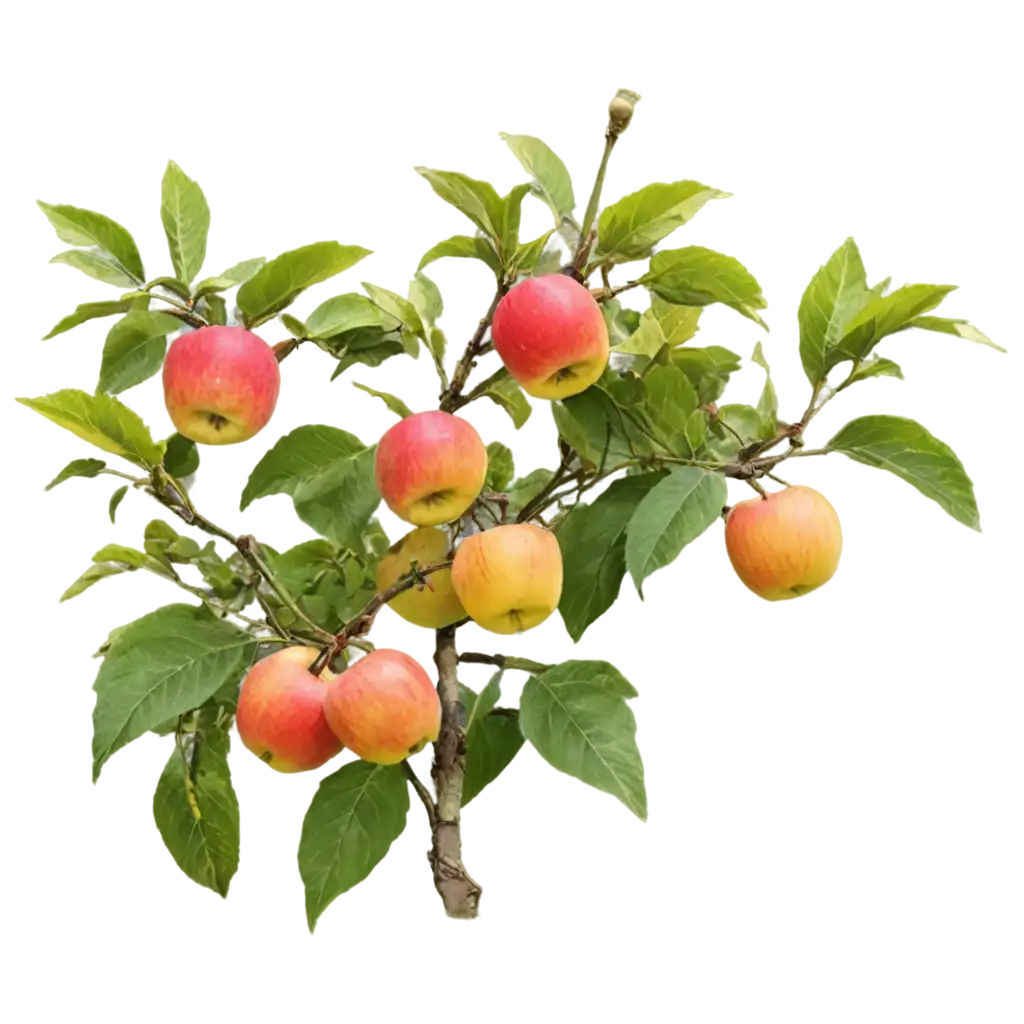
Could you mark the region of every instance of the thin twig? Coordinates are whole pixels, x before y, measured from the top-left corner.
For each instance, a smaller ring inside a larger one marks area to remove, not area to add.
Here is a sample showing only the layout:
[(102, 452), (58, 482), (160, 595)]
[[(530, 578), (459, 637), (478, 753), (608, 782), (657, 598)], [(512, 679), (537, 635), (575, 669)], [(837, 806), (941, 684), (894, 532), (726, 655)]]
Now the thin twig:
[(436, 808), (433, 798), (429, 791), (419, 778), (407, 760), (401, 762), (403, 772), (424, 805), (431, 830), (435, 827), (437, 815)]
[(505, 284), (499, 284), (488, 311), (480, 321), (476, 330), (467, 345), (455, 368), (449, 385), (442, 395), (439, 406), (442, 411), (451, 412), (458, 408), (460, 396), (473, 367), (475, 359), (479, 356), (483, 339), (492, 320), (498, 305), (508, 289)]

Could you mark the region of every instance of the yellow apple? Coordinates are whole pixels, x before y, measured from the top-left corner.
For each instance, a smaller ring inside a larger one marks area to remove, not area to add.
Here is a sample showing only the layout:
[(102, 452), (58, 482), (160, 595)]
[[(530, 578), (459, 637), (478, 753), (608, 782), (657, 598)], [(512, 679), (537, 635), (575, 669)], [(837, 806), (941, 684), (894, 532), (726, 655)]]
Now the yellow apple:
[[(423, 587), (415, 586), (391, 599), (388, 606), (410, 623), (432, 629), (439, 629), (465, 618), (466, 614), (454, 590), (450, 568), (429, 574)], [(439, 527), (421, 527), (412, 531), (392, 546), (380, 560), (377, 576), (377, 593), (382, 592), (409, 573), (414, 561), (420, 569), (448, 559), (449, 541), (447, 533)]]

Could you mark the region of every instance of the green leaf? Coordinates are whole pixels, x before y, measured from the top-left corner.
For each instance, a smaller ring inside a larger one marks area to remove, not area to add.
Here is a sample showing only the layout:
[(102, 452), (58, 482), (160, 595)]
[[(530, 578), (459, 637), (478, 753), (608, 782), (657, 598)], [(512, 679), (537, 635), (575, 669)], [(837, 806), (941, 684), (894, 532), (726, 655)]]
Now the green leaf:
[(206, 252), (207, 238), (210, 222), (210, 211), (200, 186), (186, 175), (174, 161), (169, 161), (162, 182), (161, 218), (165, 231), (176, 277), (186, 284), (190, 284), (202, 268)]
[[(474, 179), (458, 172), (435, 170), (420, 166), (413, 169), (427, 180), (438, 196), (461, 211), (485, 234), (494, 239), (500, 239), (503, 205), (502, 200), (490, 183)], [(425, 265), (421, 260), (420, 270)]]
[(520, 726), (525, 736), (545, 759), (557, 769), (617, 798), (642, 820), (646, 820), (647, 808), (642, 761), (635, 740), (635, 719), (625, 700), (636, 695), (636, 691), (614, 667), (603, 661), (568, 661), (528, 680), (523, 691), (520, 707)]
[(443, 301), (440, 291), (435, 282), (418, 270), (409, 285), (408, 298), (418, 314), (424, 326), (432, 328), (443, 313)]
[(688, 306), (704, 306), (717, 302), (726, 305), (762, 326), (767, 327), (757, 312), (767, 306), (758, 282), (740, 262), (733, 258), (700, 246), (691, 246), (686, 248), (660, 252), (652, 257), (649, 272), (640, 279), (652, 292), (670, 303)]
[(672, 362), (683, 371), (697, 390), (701, 405), (716, 401), (722, 394), (731, 374), (740, 368), (740, 356), (720, 346), (710, 346), (703, 348), (684, 346), (672, 351)]
[(659, 365), (648, 371), (644, 379), (647, 396), (645, 410), (657, 437), (674, 453), (685, 454), (690, 450), (686, 438), (686, 428), (689, 417), (697, 408), (699, 403), (697, 391), (685, 373), (675, 365)]
[(996, 344), (977, 328), (964, 320), (927, 316), (918, 316), (906, 322), (900, 330), (915, 328), (956, 336), (975, 343), (984, 345), (1004, 353), (1008, 351)]
[(625, 197), (602, 211), (598, 228), (599, 251), (593, 258), (594, 263), (610, 261), (616, 263), (647, 258), (655, 245), (694, 216), (711, 199), (728, 198), (731, 194), (704, 185), (697, 181), (684, 180), (672, 183), (653, 183)]
[(562, 554), (564, 581), (559, 610), (569, 635), (577, 643), (587, 628), (610, 608), (617, 598), (626, 569), (625, 550), (627, 527), (640, 502), (666, 475), (659, 472), (619, 478), (590, 505), (579, 503), (559, 526), (556, 534)]
[(365, 296), (358, 293), (347, 293), (327, 300), (315, 309), (305, 321), (305, 336), (317, 339), (332, 338), (365, 328), (371, 328), (383, 331), (393, 331), (399, 329), (401, 321)]
[(455, 236), (439, 243), (430, 249), (421, 259), (418, 266), (420, 271), (435, 261), (444, 257), (473, 258), (483, 261), (499, 278), (502, 273), (501, 263), (492, 245), (484, 237)]
[(891, 376), (904, 380), (901, 368), (894, 362), (883, 357), (871, 356), (865, 361), (857, 365), (856, 369), (836, 388), (837, 392), (861, 380), (881, 376)]
[(519, 245), (512, 256), (509, 265), (509, 277), (519, 274), (529, 274), (535, 272), (550, 237), (554, 232), (554, 228), (533, 240)]
[(499, 712), (490, 713), (478, 720), (473, 730), (467, 733), (465, 744), (465, 768), (461, 804), (463, 808), (506, 769), (523, 745), (524, 737), (519, 725), (519, 717), (516, 711), (503, 709)]
[(130, 233), (121, 225), (101, 214), (67, 205), (53, 205), (37, 201), (40, 208), (46, 216), (62, 241), (77, 247), (97, 246), (111, 256), (138, 285), (146, 279), (143, 264), (136, 244)]
[(149, 291), (158, 286), (177, 295), (180, 298), (187, 300), (191, 297), (190, 285), (176, 278), (163, 276), (165, 277), (159, 277), (147, 283), (145, 287), (145, 291)]
[(195, 286), (195, 294), (197, 298), (205, 297), (215, 292), (224, 291), (249, 280), (267, 263), (264, 257), (243, 261), (228, 269), (218, 276), (205, 279)]
[(165, 845), (181, 870), (194, 881), (226, 898), (230, 882), (238, 868), (240, 840), (239, 804), (232, 785), (227, 756), (230, 743), (227, 733), (220, 729), (210, 728), (196, 733), (191, 745), (183, 752), (175, 748), (160, 777), (153, 799), (154, 819)]
[(359, 246), (346, 246), (334, 241), (324, 241), (287, 251), (264, 265), (239, 288), (236, 301), (248, 327), (254, 327), (270, 319), (293, 302), (303, 291), (353, 266), (371, 252)]
[(101, 460), (87, 458), (74, 460), (67, 465), (43, 490), (48, 491), (65, 481), (73, 477), (80, 477), (95, 478), (107, 464)]
[(379, 391), (357, 382), (353, 382), (353, 386), (375, 397), (379, 398), (384, 402), (388, 409), (403, 419), (412, 415), (412, 410), (400, 399), (393, 395)]
[(624, 413), (601, 387), (594, 386), (579, 394), (559, 402), (551, 403), (552, 413), (560, 436), (575, 450), (582, 461), (591, 466), (609, 468), (624, 460), (633, 458), (635, 454), (651, 454), (654, 450), (649, 440), (641, 434), (636, 426), (626, 419)]
[(743, 404), (728, 404), (720, 407), (710, 422), (711, 437), (706, 442), (714, 454), (724, 461), (730, 460), (742, 448), (758, 440), (765, 440), (774, 435), (774, 428), (768, 429), (760, 413), (754, 407)]
[(105, 762), (121, 747), (171, 718), (197, 708), (221, 688), (240, 679), (255, 654), (256, 644), (252, 636), (217, 618), (205, 609), (180, 604), (165, 606), (124, 627), (106, 655), (94, 685), (97, 697), (94, 713), (93, 778), (97, 779)]
[(857, 461), (873, 467), (885, 469), (899, 477), (939, 504), (945, 511), (960, 522), (980, 532), (980, 520), (972, 484), (962, 464), (952, 450), (915, 421), (901, 417), (877, 415), (855, 419), (842, 428), (828, 443), (828, 449), (838, 451)]
[(310, 421), (287, 428), (263, 445), (244, 477), (240, 497), (242, 504), (247, 505), (266, 495), (278, 492), (284, 487), (308, 483), (330, 472), (336, 463), (350, 460), (366, 449), (366, 444), (358, 439), (351, 431), (337, 423), (320, 423)]
[(111, 258), (101, 253), (90, 250), (74, 249), (56, 255), (48, 262), (68, 265), (99, 281), (121, 288), (133, 288), (139, 283)]
[(702, 312), (702, 307), (671, 304), (655, 294), (649, 314), (657, 318), (666, 341), (673, 349), (693, 338), (699, 329), (698, 322)]
[(764, 355), (761, 343), (757, 341), (752, 357), (752, 361), (764, 369), (766, 374), (766, 379), (756, 408), (766, 432), (770, 435), (774, 434), (777, 425), (778, 405), (777, 395), (771, 377), (770, 368)]
[(570, 176), (562, 160), (540, 139), (527, 135), (513, 135), (502, 132), (498, 133), (533, 180), (532, 192), (548, 205), (554, 216), (556, 228), (560, 226), (564, 218), (570, 218), (575, 207), (575, 200)]
[[(375, 330), (365, 330), (342, 336), (343, 342), (337, 350), (330, 352), (339, 360), (330, 380), (335, 379), (351, 366), (359, 363), (372, 367), (378, 366), (385, 360), (397, 355), (403, 354), (406, 350), (397, 333), (391, 334), (382, 334)], [(328, 342), (318, 343), (323, 347), (336, 339), (329, 339)]]
[(108, 511), (111, 523), (115, 523), (115, 515), (118, 507), (128, 490), (128, 485), (123, 485), (112, 494), (108, 507)]
[(161, 462), (165, 446), (153, 442), (150, 432), (136, 413), (125, 406), (116, 398), (102, 394), (90, 395), (76, 389), (65, 389), (39, 398), (18, 398), (17, 401), (70, 431), (82, 439), (109, 453), (118, 455), (142, 467), (152, 468)]
[(503, 493), (511, 483), (515, 475), (513, 452), (501, 442), (493, 442), (487, 445), (488, 467), (483, 490), (488, 491)]
[(197, 307), (201, 315), (211, 324), (226, 325), (228, 321), (226, 301), (220, 295), (212, 294), (206, 294), (199, 302)]
[(166, 440), (166, 451), (163, 461), (164, 467), (168, 474), (179, 479), (193, 475), (197, 471), (200, 461), (197, 445), (190, 439), (178, 433), (174, 433)]
[(509, 487), (507, 493), (509, 501), (509, 514), (514, 516), (529, 504), (548, 484), (554, 475), (552, 470), (541, 468), (513, 481)]
[(865, 269), (857, 246), (852, 238), (848, 238), (815, 274), (803, 294), (798, 311), (801, 362), (810, 383), (816, 385), (824, 379), (829, 368), (830, 356), (845, 333), (846, 326), (868, 298)]
[(721, 474), (695, 467), (680, 466), (676, 468), (644, 497), (638, 506), (628, 526), (625, 550), (627, 568), (642, 596), (642, 582), (654, 572), (673, 561), (687, 544), (691, 543), (718, 519), (727, 499), (727, 486)]
[(500, 686), (504, 671), (500, 670), (494, 673), (483, 690), (478, 694), (467, 686), (459, 683), (459, 699), (465, 710), (465, 720), (464, 731), (467, 737), (473, 732), (496, 705), (501, 693)]
[(498, 224), (499, 252), (508, 273), (514, 262), (514, 257), (519, 247), (519, 229), (521, 221), (521, 208), (523, 199), (530, 190), (530, 184), (521, 184), (513, 188), (508, 195), (501, 199), (500, 217)]
[(600, 306), (609, 334), (610, 346), (614, 348), (622, 343), (639, 329), (641, 322), (641, 314), (634, 310), (622, 307), (621, 302), (617, 299), (610, 299), (602, 302)]
[(177, 318), (164, 313), (136, 310), (128, 313), (110, 328), (104, 346), (97, 391), (115, 395), (148, 379), (158, 372), (164, 359), (167, 335), (180, 329), (182, 324)]
[(101, 579), (131, 571), (132, 567), (119, 564), (97, 564), (89, 567), (62, 595), (59, 600), (63, 602), (79, 595)]
[(47, 340), (68, 331), (81, 324), (93, 319), (101, 318), (128, 311), (131, 307), (131, 300), (113, 300), (81, 304), (77, 306), (76, 310), (58, 322), (42, 340)]
[(513, 380), (506, 369), (502, 368), (486, 380), (474, 390), (501, 406), (508, 414), (517, 430), (523, 426), (532, 413), (532, 407), (517, 383)]
[(383, 858), (405, 827), (409, 803), (407, 784), (400, 765), (383, 766), (355, 760), (322, 780), (304, 819), (298, 855), (300, 873), (304, 884), (307, 920), (311, 932), (322, 913), (333, 900), (365, 879)]
[(827, 355), (826, 370), (845, 360), (860, 360), (865, 358), (879, 341), (887, 336), (907, 328), (912, 320), (936, 307), (957, 286), (915, 284), (905, 286), (888, 295), (868, 295), (866, 302), (846, 324), (842, 338)]
[(418, 345), (416, 338), (425, 336), (425, 329), (419, 314), (412, 302), (387, 289), (362, 281), (362, 286), (376, 305), (400, 322), (403, 329), (402, 333), (403, 343), (407, 342), (406, 351), (415, 357), (418, 353)]

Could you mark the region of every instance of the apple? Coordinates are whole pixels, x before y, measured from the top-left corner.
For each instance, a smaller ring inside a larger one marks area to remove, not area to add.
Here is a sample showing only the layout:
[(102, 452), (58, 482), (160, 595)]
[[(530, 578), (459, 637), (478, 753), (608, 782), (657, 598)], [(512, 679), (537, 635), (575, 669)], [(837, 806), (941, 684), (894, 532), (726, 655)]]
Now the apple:
[(341, 751), (342, 745), (330, 728), (324, 713), (324, 703), (329, 683), (336, 677), (326, 668), (319, 678), (307, 671), (320, 653), (315, 647), (293, 646), (279, 651), (256, 663), (246, 676), (239, 694), (236, 721), (240, 738), (246, 747), (277, 771), (291, 773), (318, 768)]
[(328, 687), (324, 710), (330, 727), (341, 742), (364, 760), (378, 764), (396, 764), (438, 738), (441, 716), (440, 701), (431, 679), (417, 661), (400, 651), (382, 648), (367, 654), (338, 676)]
[(608, 330), (600, 308), (589, 289), (564, 274), (550, 274), (524, 280), (502, 298), (492, 319), (492, 338), (494, 346), (509, 373), (529, 395), (544, 399), (563, 399), (584, 391), (602, 375), (609, 358)]
[[(388, 606), (409, 623), (427, 628), (439, 629), (465, 618), (466, 614), (453, 588), (450, 568), (429, 574), (422, 588), (415, 586), (391, 599)], [(419, 527), (409, 533), (390, 548), (380, 561), (377, 576), (377, 593), (382, 592), (409, 573), (414, 561), (420, 569), (448, 559), (449, 541), (447, 533), (439, 527)]]
[(265, 426), (273, 414), (280, 387), (280, 369), (273, 349), (256, 335), (240, 327), (213, 325), (180, 335), (170, 346), (163, 366), (163, 382), (166, 406), (177, 432), (198, 443), (220, 445), (239, 443), (252, 437)]
[(811, 592), (830, 580), (838, 568), (842, 547), (841, 526), (835, 510), (820, 493), (806, 486), (791, 486), (782, 491), (740, 502), (732, 508), (727, 517), (725, 531), (726, 546), (731, 563), (744, 584), (757, 595), (769, 601), (788, 600)]
[(452, 581), (456, 594), (470, 617), (483, 628), (499, 634), (512, 634), (530, 629), (547, 619), (558, 605), (562, 591), (563, 569), (560, 548), (554, 535), (543, 528), (530, 524), (510, 524), (496, 527), (465, 538), (457, 549), (452, 568)]
[(377, 489), (390, 509), (403, 520), (418, 526), (432, 526), (455, 520), (473, 503), (483, 486), (488, 466), (487, 451), (476, 430), (465, 420), (443, 411), (430, 411), (410, 415), (391, 427), (380, 440), (375, 457), (375, 472)]

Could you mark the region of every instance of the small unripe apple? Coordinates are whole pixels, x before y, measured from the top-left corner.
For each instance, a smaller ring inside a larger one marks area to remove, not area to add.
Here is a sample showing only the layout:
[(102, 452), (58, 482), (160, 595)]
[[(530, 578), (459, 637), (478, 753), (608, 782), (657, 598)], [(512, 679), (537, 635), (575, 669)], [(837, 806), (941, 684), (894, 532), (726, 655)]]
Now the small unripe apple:
[(842, 534), (838, 516), (828, 501), (817, 490), (804, 486), (791, 486), (782, 491), (740, 502), (731, 509), (726, 520), (725, 535), (727, 550), (731, 563), (744, 584), (757, 595), (769, 601), (787, 600), (807, 594), (829, 581), (837, 570), (842, 548)]
[(492, 323), (493, 344), (509, 373), (529, 395), (546, 399), (563, 399), (583, 391), (600, 378), (609, 360), (609, 336), (601, 310), (589, 289), (564, 274), (550, 274), (524, 280), (504, 296), (496, 309)]
[[(411, 624), (433, 629), (439, 629), (465, 618), (466, 614), (454, 591), (449, 568), (429, 574), (423, 587), (415, 586), (391, 599), (388, 606)], [(446, 531), (437, 527), (421, 527), (412, 531), (392, 546), (380, 560), (377, 576), (377, 593), (382, 592), (409, 573), (413, 562), (421, 569), (448, 559), (449, 541)]]
[(273, 349), (256, 335), (240, 327), (213, 325), (180, 335), (170, 346), (163, 366), (163, 383), (167, 410), (178, 432), (198, 443), (217, 445), (238, 443), (250, 439), (268, 423), (276, 406), (280, 385), (280, 370)]
[(530, 629), (547, 619), (558, 605), (562, 592), (563, 570), (560, 548), (554, 534), (537, 526), (525, 523), (504, 525), (467, 537), (457, 549), (452, 568), (452, 581), (457, 595), (469, 616), (484, 629), (501, 634), (512, 634)]
[(329, 727), (324, 712), (324, 703), (328, 684), (335, 678), (327, 668), (318, 678), (307, 671), (321, 652), (312, 647), (294, 646), (280, 650), (256, 663), (246, 676), (239, 694), (236, 721), (240, 738), (246, 747), (277, 771), (291, 773), (318, 768), (341, 751), (342, 745)]
[(339, 740), (363, 760), (379, 764), (395, 764), (420, 750), (429, 742), (436, 740), (440, 730), (441, 710), (439, 698), (432, 682), (418, 662), (402, 652), (390, 649), (377, 649), (357, 661), (333, 681), (328, 688), (324, 709), (328, 723)]
[(379, 441), (375, 458), (375, 473), (377, 489), (390, 509), (403, 520), (418, 526), (432, 526), (455, 520), (471, 505), (481, 491), (486, 476), (488, 461), (487, 450), (474, 427), (465, 420), (443, 411), (430, 411), (410, 415), (391, 427)]

